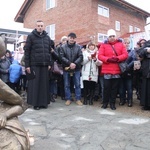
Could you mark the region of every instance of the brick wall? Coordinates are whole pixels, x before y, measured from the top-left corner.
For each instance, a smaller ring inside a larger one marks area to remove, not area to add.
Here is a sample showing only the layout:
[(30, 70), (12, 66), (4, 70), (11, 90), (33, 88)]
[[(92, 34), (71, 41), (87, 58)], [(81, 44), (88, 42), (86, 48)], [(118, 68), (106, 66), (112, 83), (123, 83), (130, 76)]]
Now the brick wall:
[[(115, 29), (115, 21), (120, 21), (121, 23), (121, 31), (116, 33), (119, 36), (128, 32), (129, 32), (129, 25), (140, 28), (143, 32), (145, 24), (145, 20), (141, 15), (134, 12), (126, 8), (120, 7), (119, 5), (115, 4), (111, 1), (101, 0), (56, 0), (58, 5), (54, 8), (50, 9), (46, 11), (46, 0), (35, 0), (32, 4), (28, 10), (24, 19), (24, 27), (27, 28), (33, 28), (35, 27), (35, 23), (37, 19), (41, 19), (44, 21), (45, 25), (55, 24), (56, 26), (56, 42), (58, 42), (62, 36), (66, 35), (70, 32), (75, 32), (77, 35), (77, 40), (81, 42), (82, 41), (89, 40), (91, 35), (97, 37), (97, 34), (100, 33), (106, 34), (107, 30), (111, 28)], [(97, 10), (98, 8), (98, 4), (102, 5), (109, 8), (110, 12), (110, 16), (109, 18), (103, 17), (98, 15)]]

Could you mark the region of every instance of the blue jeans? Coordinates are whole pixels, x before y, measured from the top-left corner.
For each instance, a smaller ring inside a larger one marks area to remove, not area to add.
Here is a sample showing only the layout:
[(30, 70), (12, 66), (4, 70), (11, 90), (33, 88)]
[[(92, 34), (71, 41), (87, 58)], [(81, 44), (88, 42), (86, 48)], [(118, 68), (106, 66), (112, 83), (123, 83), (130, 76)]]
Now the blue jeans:
[(51, 80), (49, 81), (50, 85), (50, 94), (56, 94), (57, 96), (57, 84), (56, 80)]
[[(127, 99), (127, 101), (132, 100), (133, 91), (132, 86), (132, 79), (128, 78), (121, 78), (120, 81), (120, 85), (119, 89), (120, 99), (125, 100), (126, 101)], [(126, 95), (126, 90), (127, 92), (127, 98)]]
[[(81, 98), (81, 94), (80, 79), (80, 71), (75, 71), (73, 74), (73, 83), (75, 87), (75, 96), (76, 100), (80, 100)], [(71, 96), (70, 83), (71, 75), (70, 77), (70, 72), (68, 72), (64, 71), (63, 74), (64, 82), (65, 96), (66, 101), (67, 100), (71, 100)]]

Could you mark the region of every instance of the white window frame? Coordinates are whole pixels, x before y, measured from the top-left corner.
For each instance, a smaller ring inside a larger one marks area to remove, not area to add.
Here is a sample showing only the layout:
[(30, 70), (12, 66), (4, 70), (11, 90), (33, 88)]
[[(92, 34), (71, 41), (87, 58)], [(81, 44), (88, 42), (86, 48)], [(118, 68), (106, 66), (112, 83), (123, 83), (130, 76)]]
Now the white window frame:
[(115, 29), (118, 31), (120, 31), (121, 27), (121, 23), (119, 21), (115, 21)]
[(51, 25), (46, 26), (46, 31), (52, 40), (55, 40), (55, 24), (51, 24)]
[(140, 28), (136, 27), (134, 27), (134, 32), (139, 32), (140, 30)]
[(98, 4), (98, 15), (105, 16), (103, 17), (108, 17), (109, 19), (109, 8), (106, 7)]
[(133, 32), (133, 26), (129, 25), (129, 33)]
[(46, 10), (53, 8), (56, 6), (56, 0), (46, 0)]
[(98, 33), (98, 42), (104, 42), (106, 40), (108, 36), (106, 34)]

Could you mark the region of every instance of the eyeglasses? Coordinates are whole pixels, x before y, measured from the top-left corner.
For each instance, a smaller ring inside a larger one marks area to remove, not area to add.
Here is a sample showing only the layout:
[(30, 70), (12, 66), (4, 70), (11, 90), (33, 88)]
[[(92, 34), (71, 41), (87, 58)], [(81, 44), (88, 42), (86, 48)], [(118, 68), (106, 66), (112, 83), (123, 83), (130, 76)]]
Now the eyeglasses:
[(113, 37), (114, 39), (115, 35), (111, 35), (111, 36), (108, 37), (111, 38)]
[(129, 42), (125, 42), (125, 44), (131, 44)]

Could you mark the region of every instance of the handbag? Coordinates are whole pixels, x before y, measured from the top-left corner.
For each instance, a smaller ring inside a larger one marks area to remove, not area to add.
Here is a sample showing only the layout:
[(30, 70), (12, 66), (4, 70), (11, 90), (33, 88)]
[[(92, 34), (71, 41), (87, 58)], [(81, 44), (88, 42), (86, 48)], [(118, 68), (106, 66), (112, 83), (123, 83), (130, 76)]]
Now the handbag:
[[(127, 65), (128, 65), (126, 61), (123, 61), (118, 64), (122, 74), (123, 73), (127, 70)], [(112, 48), (116, 55), (117, 57), (118, 55), (114, 47), (111, 45)]]
[(119, 65), (121, 72), (123, 73), (127, 70), (127, 66), (128, 64), (124, 61), (122, 62), (120, 62)]
[(36, 77), (35, 72), (35, 71), (31, 69), (31, 73), (29, 73), (26, 71), (25, 70), (27, 80), (31, 80), (35, 78)]
[(55, 74), (58, 74), (63, 75), (63, 69), (62, 65), (57, 63), (57, 61), (55, 61), (52, 68), (52, 72)]

